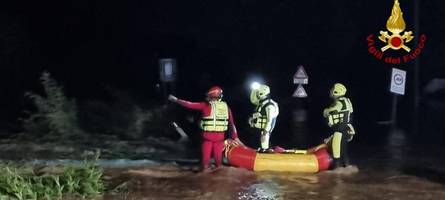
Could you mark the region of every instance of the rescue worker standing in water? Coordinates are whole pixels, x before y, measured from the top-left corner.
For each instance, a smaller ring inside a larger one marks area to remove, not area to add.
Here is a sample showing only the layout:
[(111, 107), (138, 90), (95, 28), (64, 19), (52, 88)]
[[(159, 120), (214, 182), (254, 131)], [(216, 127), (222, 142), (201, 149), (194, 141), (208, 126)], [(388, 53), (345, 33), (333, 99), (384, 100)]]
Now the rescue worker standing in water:
[(344, 85), (340, 83), (336, 83), (330, 90), (330, 96), (333, 100), (333, 103), (327, 108), (323, 112), (323, 116), (327, 119), (328, 125), (333, 133), (334, 134), (324, 141), (330, 146), (332, 154), (334, 158), (334, 164), (333, 168), (341, 167), (345, 167), (350, 165), (349, 160), (347, 149), (347, 143), (352, 141), (355, 131), (351, 123), (352, 121), (353, 106), (349, 98), (345, 97), (347, 89)]
[(271, 134), (275, 126), (279, 110), (278, 104), (270, 98), (270, 89), (267, 85), (256, 83), (254, 83), (251, 88), (250, 99), (251, 103), (256, 106), (255, 111), (249, 119), (250, 126), (259, 130), (261, 134), (261, 146), (258, 150), (258, 152), (263, 153), (270, 153), (274, 151), (270, 147), (270, 140)]
[(224, 147), (225, 133), (229, 128), (231, 131), (231, 138), (236, 143), (241, 144), (243, 143), (239, 140), (232, 113), (226, 102), (222, 101), (223, 93), (222, 88), (215, 86), (210, 88), (206, 95), (207, 95), (206, 101), (202, 102), (191, 102), (179, 99), (172, 95), (169, 95), (168, 99), (173, 102), (177, 103), (182, 106), (190, 109), (199, 110), (202, 112), (202, 118), (201, 122), (202, 136), (203, 139), (201, 147), (202, 153), (202, 169), (205, 171), (210, 169), (209, 162), (212, 152), (215, 160), (216, 167), (222, 167), (222, 155)]

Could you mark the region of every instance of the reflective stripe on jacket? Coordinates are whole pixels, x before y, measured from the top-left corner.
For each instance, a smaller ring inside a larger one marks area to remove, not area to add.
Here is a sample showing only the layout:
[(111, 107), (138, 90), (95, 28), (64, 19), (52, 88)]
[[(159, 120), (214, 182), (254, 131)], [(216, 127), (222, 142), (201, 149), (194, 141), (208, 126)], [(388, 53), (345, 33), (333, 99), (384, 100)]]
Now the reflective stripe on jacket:
[(328, 118), (328, 122), (329, 126), (335, 125), (341, 123), (350, 123), (352, 119), (351, 118), (351, 114), (353, 113), (353, 109), (352, 104), (349, 98), (343, 97), (339, 97), (341, 98), (336, 99), (333, 106), (334, 108), (336, 104), (340, 104), (339, 109), (335, 109), (329, 112)]
[(201, 127), (204, 131), (219, 132), (223, 132), (228, 130), (228, 126), (229, 112), (227, 104), (223, 101), (210, 101), (211, 108), (211, 112), (209, 116), (203, 117), (201, 121)]
[[(260, 103), (252, 117), (254, 120), (253, 127), (264, 130), (271, 131), (274, 127), (273, 119), (277, 117), (279, 113), (279, 109), (278, 104), (274, 101), (270, 99), (266, 99)], [(271, 109), (269, 111), (269, 116), (267, 113), (267, 109)]]

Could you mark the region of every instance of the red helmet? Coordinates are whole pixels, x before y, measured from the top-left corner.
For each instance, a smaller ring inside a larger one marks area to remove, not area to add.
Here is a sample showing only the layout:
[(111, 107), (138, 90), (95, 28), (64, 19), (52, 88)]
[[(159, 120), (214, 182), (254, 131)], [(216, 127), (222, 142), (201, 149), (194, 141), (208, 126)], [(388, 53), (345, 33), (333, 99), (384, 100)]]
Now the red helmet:
[(218, 86), (214, 86), (210, 88), (207, 93), (207, 96), (211, 98), (222, 98), (223, 94), (223, 93), (222, 89)]

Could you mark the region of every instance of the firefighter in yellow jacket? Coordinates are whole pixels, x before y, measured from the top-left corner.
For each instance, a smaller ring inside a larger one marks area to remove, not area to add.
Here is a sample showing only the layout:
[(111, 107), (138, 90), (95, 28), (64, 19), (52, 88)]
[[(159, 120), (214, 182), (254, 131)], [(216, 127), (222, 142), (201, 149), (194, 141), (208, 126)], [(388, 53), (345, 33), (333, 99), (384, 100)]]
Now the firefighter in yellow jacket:
[(323, 116), (327, 119), (328, 125), (333, 133), (330, 137), (325, 140), (326, 144), (330, 145), (332, 154), (334, 158), (334, 164), (333, 168), (341, 167), (345, 167), (350, 165), (349, 161), (349, 157), (347, 151), (347, 143), (350, 142), (355, 134), (355, 131), (351, 123), (352, 121), (353, 106), (349, 98), (345, 97), (347, 89), (344, 85), (340, 83), (336, 83), (330, 90), (330, 96), (333, 100), (333, 103), (327, 108), (323, 112)]
[(279, 108), (277, 103), (270, 98), (270, 88), (266, 85), (257, 83), (253, 83), (250, 98), (251, 103), (256, 106), (255, 111), (249, 119), (250, 126), (259, 130), (261, 134), (261, 147), (257, 150), (261, 153), (272, 152), (274, 151), (270, 148), (270, 144), (269, 142), (271, 134), (275, 126), (276, 122), (279, 112)]

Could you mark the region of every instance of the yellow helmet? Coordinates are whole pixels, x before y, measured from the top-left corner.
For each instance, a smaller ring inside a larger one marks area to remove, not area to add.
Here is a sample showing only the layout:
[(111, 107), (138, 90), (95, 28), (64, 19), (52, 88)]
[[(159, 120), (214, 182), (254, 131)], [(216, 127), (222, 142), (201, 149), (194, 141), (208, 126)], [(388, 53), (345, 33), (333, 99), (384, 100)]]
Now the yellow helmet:
[(339, 96), (343, 96), (345, 95), (347, 90), (345, 86), (343, 84), (339, 83), (335, 83), (333, 87), (331, 88), (330, 92), (330, 96), (334, 98), (341, 97)]
[(269, 86), (263, 84), (261, 85), (260, 86), (257, 92), (257, 97), (258, 95), (259, 99), (263, 99), (269, 95), (270, 94), (270, 90)]
[(258, 105), (260, 100), (264, 99), (265, 98), (270, 94), (270, 90), (269, 86), (262, 84), (257, 88), (253, 89), (252, 90), (250, 96), (250, 100), (252, 104)]

